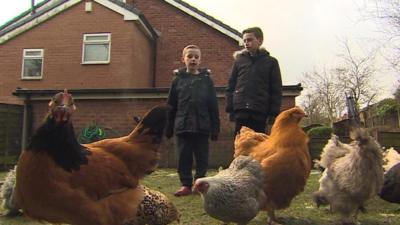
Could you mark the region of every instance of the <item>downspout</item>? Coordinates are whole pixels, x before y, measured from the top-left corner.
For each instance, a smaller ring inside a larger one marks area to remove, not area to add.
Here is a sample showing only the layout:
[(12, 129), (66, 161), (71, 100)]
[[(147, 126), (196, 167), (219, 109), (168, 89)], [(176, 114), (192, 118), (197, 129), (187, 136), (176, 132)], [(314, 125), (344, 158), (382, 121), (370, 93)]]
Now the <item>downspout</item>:
[(158, 54), (157, 47), (158, 47), (157, 42), (158, 38), (155, 38), (153, 45), (154, 50), (153, 53), (153, 68), (152, 87), (155, 88), (156, 86), (156, 75), (157, 59), (157, 52)]
[(23, 122), (22, 135), (21, 147), (22, 149), (26, 149), (28, 145), (28, 138), (30, 137), (32, 128), (32, 107), (30, 97), (30, 95), (28, 95), (24, 100)]
[(31, 14), (34, 14), (35, 12), (35, 0), (31, 0)]

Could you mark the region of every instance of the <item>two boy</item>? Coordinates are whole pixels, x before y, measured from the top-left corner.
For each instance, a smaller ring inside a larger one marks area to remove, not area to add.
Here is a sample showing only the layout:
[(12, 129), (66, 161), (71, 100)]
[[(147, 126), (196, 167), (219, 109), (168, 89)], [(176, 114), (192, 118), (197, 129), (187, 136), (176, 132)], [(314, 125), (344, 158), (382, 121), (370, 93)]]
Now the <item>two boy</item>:
[[(177, 137), (177, 146), (179, 154), (178, 167), (178, 172), (182, 186), (174, 195), (178, 196), (190, 195), (193, 181), (192, 173), (193, 153), (196, 160), (196, 171), (194, 179), (200, 178), (206, 175), (208, 163), (208, 139), (217, 140), (220, 125), (217, 100), (214, 86), (208, 70), (198, 68), (201, 61), (201, 50), (195, 45), (189, 45), (183, 49), (182, 60), (186, 67), (175, 72), (176, 77), (172, 82), (167, 102), (173, 108), (169, 113), (169, 121), (166, 128), (166, 138), (172, 137), (174, 130)], [(262, 29), (254, 27), (243, 30), (242, 34), (245, 49), (235, 53), (235, 60), (226, 90), (226, 112), (230, 114), (235, 122), (235, 134), (239, 133), (241, 126), (247, 126), (258, 132), (266, 133), (266, 122), (273, 119), (279, 114), (282, 96), (282, 83), (279, 65), (277, 60), (270, 56), (269, 52), (262, 48), (263, 36)]]

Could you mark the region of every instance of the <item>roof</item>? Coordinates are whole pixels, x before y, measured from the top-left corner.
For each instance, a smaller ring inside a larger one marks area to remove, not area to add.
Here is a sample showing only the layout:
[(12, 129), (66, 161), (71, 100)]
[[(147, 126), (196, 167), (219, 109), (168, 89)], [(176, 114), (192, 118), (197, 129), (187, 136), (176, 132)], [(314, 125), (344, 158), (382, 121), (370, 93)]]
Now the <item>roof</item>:
[[(0, 44), (1, 44), (28, 30), (49, 19), (67, 9), (83, 1), (84, 0), (46, 0), (36, 5), (33, 8), (28, 10), (15, 17), (0, 27)], [(117, 0), (92, 0), (124, 16), (124, 20), (137, 21), (142, 27), (147, 35), (152, 39), (156, 39), (159, 35), (157, 33), (149, 23), (141, 11), (134, 7), (126, 4)]]
[(241, 43), (242, 40), (242, 35), (240, 32), (217, 19), (196, 8), (185, 2), (181, 0), (164, 0), (164, 1), (195, 18), (205, 23), (213, 28), (234, 39)]
[[(134, 88), (112, 89), (69, 89), (68, 92), (72, 94), (75, 99), (136, 99), (138, 98), (142, 99), (147, 98), (167, 98), (169, 90), (169, 87), (164, 87), (160, 88)], [(50, 99), (53, 95), (64, 90), (48, 89), (33, 89), (17, 88), (13, 93), (15, 96), (32, 100), (46, 100)], [(300, 93), (303, 89), (299, 83), (295, 85), (287, 85), (283, 86), (283, 96), (291, 97), (295, 97), (300, 95)], [(221, 98), (225, 96), (225, 91), (226, 87), (219, 86), (221, 87), (216, 87), (217, 95)]]
[[(1, 44), (39, 24), (51, 18), (61, 12), (82, 1), (83, 0), (46, 0), (34, 6), (34, 9), (29, 9), (0, 26), (0, 44)], [(237, 41), (241, 43), (241, 33), (235, 29), (229, 26), (217, 19), (181, 0), (163, 0), (167, 3), (173, 6), (187, 14), (204, 23)], [(151, 26), (141, 11), (133, 6), (117, 0), (94, 0), (94, 1), (115, 11), (123, 15), (125, 20), (137, 20), (142, 26), (150, 37), (154, 38), (158, 37), (158, 33)]]

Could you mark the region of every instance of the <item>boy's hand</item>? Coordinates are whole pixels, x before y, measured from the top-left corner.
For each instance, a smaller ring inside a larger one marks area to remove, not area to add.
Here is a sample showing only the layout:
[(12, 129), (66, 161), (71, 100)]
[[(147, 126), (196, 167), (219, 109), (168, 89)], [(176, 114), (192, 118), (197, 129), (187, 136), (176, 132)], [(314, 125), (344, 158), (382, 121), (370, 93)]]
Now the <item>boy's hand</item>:
[(210, 139), (213, 141), (217, 141), (218, 139), (218, 134), (211, 134)]
[(229, 115), (229, 121), (234, 122), (235, 120), (235, 116), (233, 112), (230, 112)]

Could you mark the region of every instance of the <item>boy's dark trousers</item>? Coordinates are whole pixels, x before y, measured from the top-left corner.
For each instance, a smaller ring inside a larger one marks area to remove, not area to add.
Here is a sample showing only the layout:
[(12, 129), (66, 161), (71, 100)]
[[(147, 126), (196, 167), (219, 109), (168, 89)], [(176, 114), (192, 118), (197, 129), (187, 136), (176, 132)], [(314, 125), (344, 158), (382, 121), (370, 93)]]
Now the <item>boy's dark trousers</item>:
[(259, 113), (250, 111), (246, 111), (242, 110), (244, 111), (239, 111), (234, 113), (235, 124), (235, 128), (234, 135), (238, 134), (242, 126), (245, 126), (250, 128), (256, 132), (266, 133), (266, 122), (267, 118), (263, 115)]
[(191, 188), (193, 183), (192, 169), (193, 161), (193, 154), (196, 161), (196, 171), (194, 179), (205, 177), (207, 172), (208, 164), (208, 152), (209, 154), (208, 145), (208, 135), (199, 133), (185, 133), (177, 135), (177, 147), (179, 156), (178, 165), (178, 172), (179, 176), (182, 186), (186, 186)]

